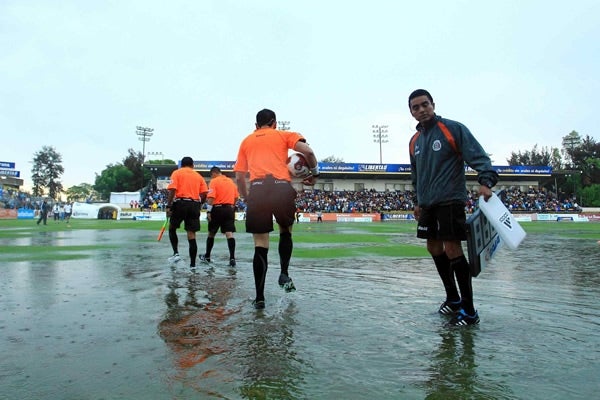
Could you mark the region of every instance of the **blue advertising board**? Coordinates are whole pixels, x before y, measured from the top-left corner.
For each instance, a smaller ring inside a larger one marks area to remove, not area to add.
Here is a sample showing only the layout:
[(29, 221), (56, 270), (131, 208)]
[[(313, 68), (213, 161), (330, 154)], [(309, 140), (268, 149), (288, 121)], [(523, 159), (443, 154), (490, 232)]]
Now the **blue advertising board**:
[(0, 168), (14, 169), (15, 167), (15, 162), (10, 162), (0, 161)]
[[(411, 173), (411, 164), (389, 164), (367, 163), (327, 163), (319, 162), (319, 168), (321, 172), (330, 173)], [(550, 176), (552, 173), (552, 167), (546, 166), (494, 166), (492, 167), (499, 175), (533, 175)], [(215, 165), (224, 171), (232, 171), (235, 165), (235, 161), (194, 161), (194, 169), (199, 170), (208, 170)], [(477, 174), (474, 170), (465, 165), (465, 170), (467, 174)]]
[(0, 169), (0, 175), (3, 176), (7, 176), (19, 178), (20, 176), (20, 171), (16, 170), (4, 169)]

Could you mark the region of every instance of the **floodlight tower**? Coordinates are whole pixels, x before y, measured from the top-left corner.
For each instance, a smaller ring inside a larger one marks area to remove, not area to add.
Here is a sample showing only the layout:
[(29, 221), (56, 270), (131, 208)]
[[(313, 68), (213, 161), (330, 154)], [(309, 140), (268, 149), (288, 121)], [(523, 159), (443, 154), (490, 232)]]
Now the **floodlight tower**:
[(379, 143), (379, 153), (380, 157), (379, 163), (382, 164), (382, 143), (387, 143), (388, 141), (388, 134), (387, 136), (388, 129), (388, 125), (372, 125), (372, 129), (374, 141), (375, 143)]
[(148, 152), (148, 155), (159, 156), (161, 157), (161, 162), (164, 161), (164, 154), (161, 152)]
[(286, 131), (290, 129), (290, 121), (277, 121), (278, 129), (281, 130)]
[(142, 190), (144, 186), (144, 173), (145, 151), (145, 143), (148, 142), (153, 134), (154, 129), (152, 128), (137, 126), (136, 129), (136, 134), (138, 135), (138, 139), (143, 142), (142, 159), (141, 167), (142, 177), (141, 176)]

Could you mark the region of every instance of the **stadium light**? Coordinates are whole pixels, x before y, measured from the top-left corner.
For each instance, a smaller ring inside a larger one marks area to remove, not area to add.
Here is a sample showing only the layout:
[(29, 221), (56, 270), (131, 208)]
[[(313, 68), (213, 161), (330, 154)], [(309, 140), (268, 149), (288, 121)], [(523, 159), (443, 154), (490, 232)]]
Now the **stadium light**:
[(148, 155), (159, 156), (161, 157), (161, 162), (164, 161), (164, 156), (162, 152), (148, 152)]
[(277, 121), (278, 129), (284, 131), (286, 131), (290, 129), (290, 121)]
[(136, 134), (138, 135), (138, 139), (143, 142), (142, 159), (141, 167), (142, 171), (142, 182), (141, 180), (142, 186), (142, 190), (144, 186), (144, 174), (145, 150), (145, 143), (148, 142), (153, 134), (154, 129), (145, 127), (137, 126), (136, 129)]
[(374, 141), (375, 143), (379, 143), (379, 163), (382, 164), (382, 143), (387, 143), (388, 141), (388, 134), (387, 136), (388, 130), (388, 125), (372, 125), (372, 129)]

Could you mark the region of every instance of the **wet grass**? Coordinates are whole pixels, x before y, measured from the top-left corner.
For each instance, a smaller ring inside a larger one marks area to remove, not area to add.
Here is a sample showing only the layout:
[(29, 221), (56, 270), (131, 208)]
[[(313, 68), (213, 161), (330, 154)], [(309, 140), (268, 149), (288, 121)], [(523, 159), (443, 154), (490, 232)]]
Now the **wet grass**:
[(394, 245), (392, 246), (388, 243), (383, 243), (379, 246), (351, 245), (346, 243), (342, 245), (338, 244), (337, 245), (318, 248), (301, 248), (295, 247), (293, 255), (296, 258), (352, 258), (368, 256), (406, 257), (427, 257), (428, 255), (424, 247), (405, 245)]
[(151, 230), (158, 231), (164, 222), (158, 221), (106, 220), (72, 219), (69, 223), (63, 222), (56, 222), (52, 220), (48, 220), (47, 225), (36, 225), (37, 220), (12, 220), (0, 219), (0, 238), (9, 237), (14, 237), (17, 235), (33, 234), (39, 232), (58, 232), (76, 229), (89, 229), (93, 230), (116, 229)]
[(54, 245), (48, 246), (45, 245), (39, 246), (0, 245), (0, 253), (2, 253), (2, 260), (10, 262), (31, 261), (53, 261), (68, 260), (83, 259), (91, 257), (91, 252), (104, 248), (114, 248), (114, 246), (98, 245), (64, 246), (58, 246)]
[(551, 221), (545, 222), (522, 222), (521, 225), (527, 234), (545, 234), (558, 235), (564, 237), (586, 239), (593, 239), (600, 240), (600, 224), (593, 222), (589, 223), (581, 222), (573, 222), (563, 221), (559, 222)]
[(370, 256), (399, 257), (428, 257), (427, 251), (424, 246), (398, 243), (398, 236), (407, 235), (414, 236), (416, 224), (401, 223), (324, 223), (320, 224), (314, 223), (302, 223), (294, 226), (294, 258), (350, 258)]
[[(339, 258), (373, 256), (394, 257), (429, 257), (423, 243), (409, 244), (414, 241), (416, 226), (414, 222), (386, 222), (382, 223), (303, 223), (294, 225), (294, 257), (303, 258)], [(127, 246), (134, 241), (138, 243), (156, 241), (155, 237), (162, 225), (162, 221), (102, 220), (83, 220), (73, 219), (70, 223), (49, 221), (46, 226), (36, 224), (36, 220), (0, 220), (0, 252), (3, 256), (3, 261), (67, 260), (85, 258), (93, 251), (113, 246), (99, 245), (35, 245), (18, 245), (18, 239), (30, 238), (42, 233), (57, 233), (76, 230), (131, 230), (142, 231), (140, 235), (133, 235)], [(600, 240), (600, 225), (593, 223), (563, 222), (523, 222), (522, 226), (529, 235), (556, 235), (564, 237)], [(237, 222), (237, 235), (245, 235), (244, 222)], [(207, 224), (203, 222), (199, 238), (203, 241)], [(276, 241), (276, 231), (272, 235), (272, 240)]]

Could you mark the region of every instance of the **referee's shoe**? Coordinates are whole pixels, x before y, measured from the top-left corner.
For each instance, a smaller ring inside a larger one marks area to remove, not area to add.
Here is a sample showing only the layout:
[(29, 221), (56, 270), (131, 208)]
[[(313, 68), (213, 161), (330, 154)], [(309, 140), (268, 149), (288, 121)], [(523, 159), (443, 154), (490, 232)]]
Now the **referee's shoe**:
[(288, 275), (281, 273), (279, 277), (278, 282), (281, 288), (282, 288), (287, 292), (291, 292), (296, 290), (295, 286), (292, 280)]

